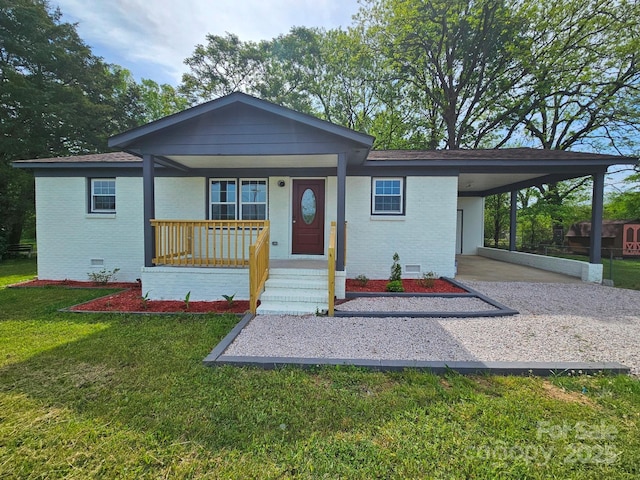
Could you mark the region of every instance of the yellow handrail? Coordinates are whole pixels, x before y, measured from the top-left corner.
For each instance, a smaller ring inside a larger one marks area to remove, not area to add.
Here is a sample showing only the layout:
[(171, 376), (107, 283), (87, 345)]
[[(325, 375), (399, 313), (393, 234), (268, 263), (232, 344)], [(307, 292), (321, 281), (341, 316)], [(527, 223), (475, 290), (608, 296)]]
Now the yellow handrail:
[(250, 310), (252, 314), (256, 314), (257, 310), (257, 303), (266, 281), (268, 277), (269, 269), (269, 247), (270, 231), (269, 222), (265, 221), (264, 229), (259, 234), (256, 242), (249, 247), (250, 302)]
[(249, 263), (249, 245), (253, 244), (266, 224), (266, 221), (241, 220), (237, 221), (199, 220), (164, 220), (152, 219), (151, 224), (155, 230), (155, 246), (156, 254), (153, 260), (154, 264), (193, 266), (235, 267), (247, 267)]
[(335, 298), (335, 273), (336, 257), (335, 253), (336, 235), (336, 222), (332, 220), (329, 238), (328, 251), (328, 316), (334, 316)]

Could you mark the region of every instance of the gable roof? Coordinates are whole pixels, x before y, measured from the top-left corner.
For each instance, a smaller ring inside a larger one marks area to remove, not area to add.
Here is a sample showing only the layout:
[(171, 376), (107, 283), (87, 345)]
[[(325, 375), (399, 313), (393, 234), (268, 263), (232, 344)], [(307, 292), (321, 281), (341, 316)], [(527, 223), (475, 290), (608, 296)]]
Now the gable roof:
[(155, 134), (188, 121), (233, 105), (244, 105), (298, 123), (361, 145), (368, 150), (373, 143), (375, 137), (362, 133), (332, 123), (307, 114), (302, 113), (240, 92), (235, 92), (228, 95), (196, 106), (111, 137), (108, 142), (109, 147), (126, 149), (132, 144), (147, 136)]

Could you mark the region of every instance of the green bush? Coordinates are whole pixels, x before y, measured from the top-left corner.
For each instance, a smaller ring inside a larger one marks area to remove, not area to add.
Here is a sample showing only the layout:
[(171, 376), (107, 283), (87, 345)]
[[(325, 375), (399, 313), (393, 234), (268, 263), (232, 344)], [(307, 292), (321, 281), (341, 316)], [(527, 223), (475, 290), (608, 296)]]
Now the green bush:
[(399, 262), (399, 256), (397, 252), (393, 254), (393, 263), (391, 269), (390, 282), (399, 281), (401, 281), (402, 268)]
[(404, 289), (401, 280), (395, 280), (388, 282), (386, 286), (386, 291), (391, 292), (404, 292)]
[(426, 288), (433, 288), (435, 284), (436, 276), (435, 272), (429, 271), (431, 272), (424, 273), (422, 277), (417, 282), (421, 287)]
[(355, 279), (359, 284), (359, 285), (363, 287), (367, 285), (369, 280), (365, 275), (361, 274), (357, 276), (356, 275)]

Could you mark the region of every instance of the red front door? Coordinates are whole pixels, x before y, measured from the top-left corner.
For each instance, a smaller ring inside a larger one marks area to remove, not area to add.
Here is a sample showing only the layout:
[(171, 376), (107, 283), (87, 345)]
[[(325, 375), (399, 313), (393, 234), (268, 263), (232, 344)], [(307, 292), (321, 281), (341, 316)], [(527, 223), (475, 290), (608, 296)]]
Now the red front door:
[(321, 179), (301, 179), (293, 181), (293, 202), (292, 254), (324, 255), (324, 229), (325, 217), (324, 213), (325, 191), (325, 181)]

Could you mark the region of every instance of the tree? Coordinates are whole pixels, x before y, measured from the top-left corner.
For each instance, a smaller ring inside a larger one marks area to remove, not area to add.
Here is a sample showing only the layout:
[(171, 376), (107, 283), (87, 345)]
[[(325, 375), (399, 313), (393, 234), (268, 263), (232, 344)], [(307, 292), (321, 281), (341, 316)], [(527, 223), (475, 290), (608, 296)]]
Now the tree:
[(625, 181), (629, 188), (625, 190), (610, 193), (605, 204), (605, 211), (606, 217), (611, 219), (632, 220), (636, 220), (640, 219), (640, 173), (636, 173), (626, 178)]
[(189, 106), (187, 98), (179, 93), (179, 91), (172, 86), (167, 84), (159, 84), (150, 79), (142, 79), (141, 83), (138, 87), (140, 90), (142, 110), (143, 109), (141, 123), (147, 123), (178, 112), (185, 109)]
[(254, 42), (242, 42), (238, 36), (227, 32), (224, 36), (207, 34), (207, 45), (198, 44), (192, 56), (186, 59), (184, 63), (190, 68), (191, 72), (183, 75), (180, 91), (185, 94), (191, 104), (206, 101), (238, 91), (255, 94), (264, 63), (265, 51), (260, 45)]
[(503, 243), (509, 230), (510, 196), (506, 193), (487, 196), (485, 202), (485, 243), (492, 242), (492, 246), (497, 248)]
[(528, 29), (526, 19), (518, 15), (518, 11), (511, 2), (494, 0), (469, 1), (465, 0), (434, 0), (426, 2), (411, 0), (368, 0), (361, 9), (358, 18), (374, 38), (394, 72), (397, 80), (411, 86), (413, 99), (422, 101), (423, 125), (433, 129), (442, 129), (434, 137), (443, 139), (439, 147), (451, 149), (486, 145), (499, 129), (520, 118), (528, 75), (522, 64), (523, 53), (529, 49), (522, 32)]
[(74, 25), (62, 22), (60, 10), (51, 10), (45, 0), (0, 0), (0, 172), (0, 232), (10, 244), (19, 242), (26, 211), (33, 206), (33, 180), (29, 174), (9, 167), (12, 160), (36, 158), (104, 151), (109, 135), (138, 125), (139, 113), (135, 89), (123, 70), (107, 64), (93, 54), (78, 36)]

